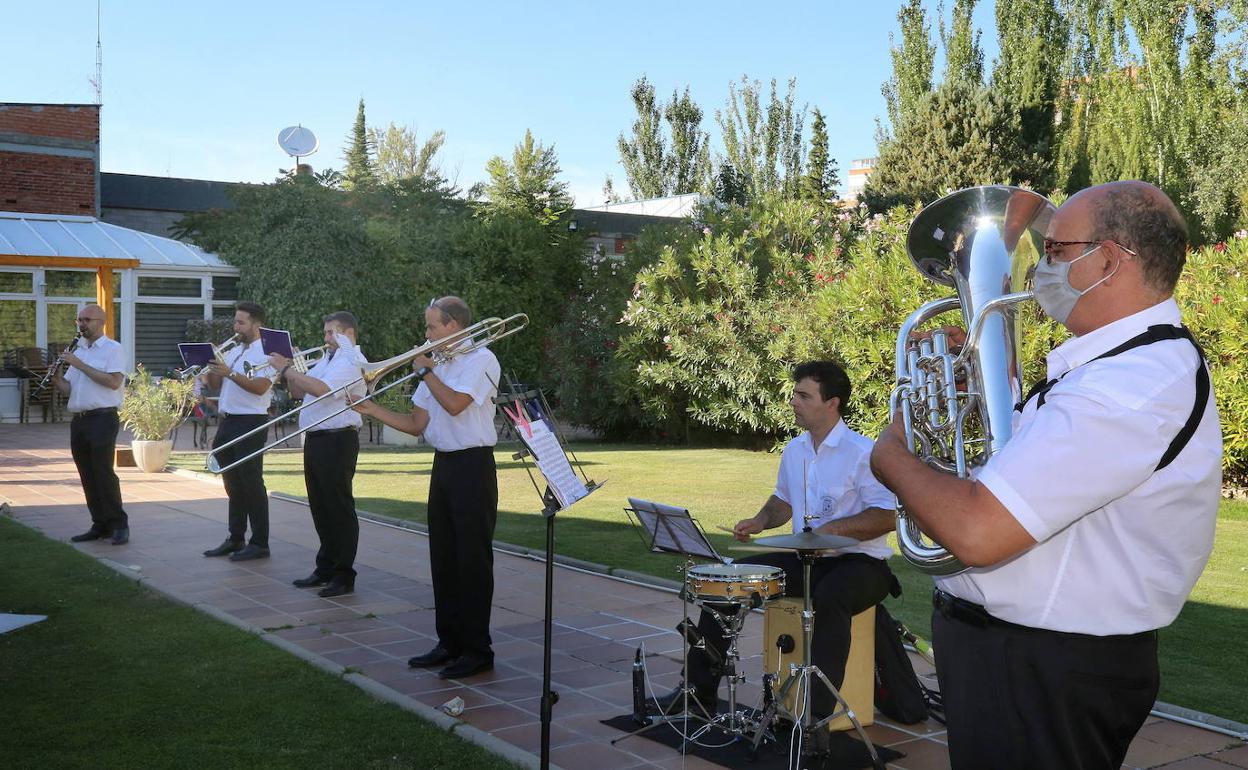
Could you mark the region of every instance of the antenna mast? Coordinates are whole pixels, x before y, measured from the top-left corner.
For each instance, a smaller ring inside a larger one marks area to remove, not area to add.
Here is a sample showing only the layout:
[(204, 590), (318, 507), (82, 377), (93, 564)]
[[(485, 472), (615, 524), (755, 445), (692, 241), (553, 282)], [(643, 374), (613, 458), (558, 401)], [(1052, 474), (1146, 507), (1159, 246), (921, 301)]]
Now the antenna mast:
[(95, 93), (95, 102), (97, 106), (102, 105), (102, 50), (100, 30), (101, 4), (101, 0), (97, 0), (97, 38), (95, 64), (95, 77), (92, 83)]

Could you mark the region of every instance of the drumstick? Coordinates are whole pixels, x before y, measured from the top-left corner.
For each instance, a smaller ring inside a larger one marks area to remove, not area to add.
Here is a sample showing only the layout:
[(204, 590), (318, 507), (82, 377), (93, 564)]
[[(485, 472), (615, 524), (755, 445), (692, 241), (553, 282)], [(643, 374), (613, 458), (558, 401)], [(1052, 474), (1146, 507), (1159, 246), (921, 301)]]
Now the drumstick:
[(727, 527), (723, 525), (716, 525), (716, 528), (722, 531), (726, 532), (730, 534), (735, 534), (735, 529), (733, 528)]

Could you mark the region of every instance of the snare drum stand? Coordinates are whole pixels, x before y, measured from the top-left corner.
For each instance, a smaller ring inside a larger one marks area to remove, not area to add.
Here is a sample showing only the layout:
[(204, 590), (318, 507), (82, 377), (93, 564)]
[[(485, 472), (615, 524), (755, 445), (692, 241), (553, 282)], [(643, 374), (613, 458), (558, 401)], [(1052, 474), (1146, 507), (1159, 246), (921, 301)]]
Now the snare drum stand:
[[(705, 602), (701, 604), (702, 608), (710, 613), (720, 627), (729, 643), (723, 666), (728, 686), (728, 712), (716, 716), (690, 736), (690, 741), (719, 725), (731, 736), (742, 737), (749, 735), (751, 724), (748, 711), (737, 709), (737, 684), (745, 680), (739, 671), (738, 637), (750, 610), (761, 604), (761, 598), (756, 594), (747, 602), (738, 600), (723, 603)], [(730, 614), (721, 611), (720, 606), (735, 606), (738, 612)]]
[[(772, 723), (781, 715), (797, 723), (800, 719), (783, 704), (790, 691), (805, 681), (806, 685), (798, 690), (804, 694), (800, 717), (802, 748), (799, 767), (804, 769), (817, 766), (819, 752), (816, 741), (817, 731), (825, 730), (831, 721), (843, 715), (847, 716), (863, 742), (876, 770), (886, 770), (884, 765), (849, 704), (821, 670), (812, 663), (812, 645), (814, 617), (811, 595), (811, 575), (813, 563), (822, 553), (817, 550), (798, 550), (797, 554), (802, 563), (803, 577), (803, 597), (802, 628), (804, 647), (802, 665), (791, 664), (789, 675), (760, 718), (753, 740), (753, 747), (756, 752)], [(813, 711), (813, 687), (821, 682), (832, 695), (838, 707), (828, 716), (816, 721)]]

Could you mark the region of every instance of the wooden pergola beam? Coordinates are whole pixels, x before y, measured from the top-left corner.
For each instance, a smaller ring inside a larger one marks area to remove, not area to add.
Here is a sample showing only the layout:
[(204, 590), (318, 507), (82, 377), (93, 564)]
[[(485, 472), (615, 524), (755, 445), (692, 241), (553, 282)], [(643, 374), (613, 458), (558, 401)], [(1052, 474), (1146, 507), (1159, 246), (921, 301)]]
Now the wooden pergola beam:
[(51, 269), (93, 269), (96, 273), (96, 303), (102, 307), (106, 314), (105, 334), (115, 339), (115, 327), (112, 273), (113, 269), (131, 269), (139, 267), (141, 260), (130, 258), (65, 257), (0, 254), (0, 266), (14, 266)]

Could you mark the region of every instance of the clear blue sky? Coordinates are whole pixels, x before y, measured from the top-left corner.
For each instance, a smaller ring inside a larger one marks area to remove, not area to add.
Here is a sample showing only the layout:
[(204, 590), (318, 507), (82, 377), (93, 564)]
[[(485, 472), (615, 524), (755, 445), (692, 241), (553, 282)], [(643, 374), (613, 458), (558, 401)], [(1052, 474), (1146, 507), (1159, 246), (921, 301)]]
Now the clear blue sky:
[[(290, 162), (275, 143), (279, 128), (299, 123), (317, 132), (322, 150), (308, 160), (318, 169), (343, 166), (342, 149), (360, 97), (365, 99), (369, 125), (413, 125), (421, 136), (442, 128), (448, 136), (440, 159), (447, 174), (463, 188), (482, 178), (486, 161), (495, 154), (508, 155), (527, 127), (544, 144), (554, 145), (578, 206), (599, 204), (606, 174), (627, 194), (615, 141), (635, 117), (627, 91), (645, 73), (664, 97), (687, 84), (706, 114), (704, 125), (717, 142), (714, 112), (725, 104), (728, 83), (744, 74), (760, 80), (797, 78), (797, 101), (821, 108), (828, 117), (831, 149), (844, 177), (850, 159), (875, 155), (875, 120), (885, 112), (880, 86), (890, 76), (889, 33), (896, 32), (900, 0), (799, 2), (645, 2), (621, 3), (518, 2), (264, 2), (169, 3), (152, 0), (103, 0), (101, 33), (104, 59), (101, 153), (103, 171), (234, 181), (269, 181)], [(3, 8), (5, 42), (0, 50), (0, 102), (92, 103), (97, 9), (94, 0), (16, 1)], [(989, 67), (996, 54), (992, 1), (982, 0), (976, 14)]]

